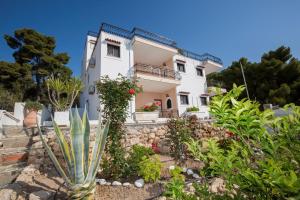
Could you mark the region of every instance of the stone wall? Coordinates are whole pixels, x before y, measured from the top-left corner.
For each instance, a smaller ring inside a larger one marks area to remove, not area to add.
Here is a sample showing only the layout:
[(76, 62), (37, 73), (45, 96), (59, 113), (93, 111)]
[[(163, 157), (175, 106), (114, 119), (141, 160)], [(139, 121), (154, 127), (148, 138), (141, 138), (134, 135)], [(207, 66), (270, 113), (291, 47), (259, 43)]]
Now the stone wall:
[[(126, 124), (126, 133), (122, 139), (122, 143), (128, 151), (133, 145), (137, 144), (142, 145), (147, 147), (151, 147), (153, 143), (157, 144), (160, 149), (164, 147), (163, 153), (166, 153), (168, 144), (164, 141), (167, 133), (168, 128), (166, 123), (155, 123), (151, 124)], [(49, 158), (43, 147), (42, 143), (39, 136), (33, 136), (33, 142), (32, 149), (29, 153), (28, 164), (33, 164), (37, 167), (42, 166), (46, 168), (50, 166), (51, 167), (52, 163)], [(213, 137), (217, 138), (221, 138), (225, 137), (225, 131), (220, 128), (214, 127), (209, 123), (197, 123), (195, 127), (194, 136), (200, 139), (205, 138), (209, 138)], [(45, 129), (44, 131), (45, 135), (44, 136), (48, 144), (51, 148), (56, 156), (57, 156), (58, 160), (62, 161), (63, 157), (61, 153), (60, 148), (56, 140), (56, 137), (53, 129)], [(90, 146), (91, 150), (94, 145), (95, 135), (97, 128), (96, 126), (92, 126), (91, 129)], [(63, 127), (62, 132), (69, 136), (69, 129)]]

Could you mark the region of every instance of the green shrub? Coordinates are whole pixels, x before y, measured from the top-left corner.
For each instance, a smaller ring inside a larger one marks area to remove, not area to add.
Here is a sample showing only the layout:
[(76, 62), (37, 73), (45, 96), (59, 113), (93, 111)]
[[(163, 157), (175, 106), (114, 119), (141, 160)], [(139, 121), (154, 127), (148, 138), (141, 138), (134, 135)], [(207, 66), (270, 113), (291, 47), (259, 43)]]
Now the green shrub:
[(136, 80), (131, 80), (123, 76), (119, 75), (116, 79), (112, 80), (107, 76), (102, 77), (96, 84), (98, 97), (99, 97), (101, 105), (103, 105), (102, 112), (104, 120), (110, 119), (110, 126), (108, 136), (108, 141), (106, 145), (105, 151), (106, 155), (106, 162), (104, 166), (107, 166), (105, 176), (110, 177), (117, 178), (126, 177), (127, 173), (128, 165), (125, 156), (126, 152), (121, 143), (121, 139), (122, 139), (125, 133), (124, 124), (126, 120), (127, 116), (127, 109), (129, 105), (129, 101), (141, 90), (136, 84)]
[(199, 108), (194, 106), (192, 107), (190, 107), (185, 110), (188, 112), (198, 112), (199, 110)]
[(144, 157), (142, 161), (139, 164), (139, 175), (143, 177), (144, 178), (146, 182), (155, 182), (160, 179), (161, 174), (162, 164), (161, 162), (157, 156), (155, 156), (148, 158)]
[(27, 101), (24, 107), (24, 109), (28, 110), (32, 110), (37, 111), (42, 109), (43, 107), (41, 106), (43, 105), (36, 101)]
[(223, 96), (215, 96), (210, 103), (210, 111), (216, 120), (216, 125), (226, 128), (232, 133), (231, 141), (226, 148), (222, 148), (218, 142), (212, 139), (208, 140), (208, 147), (205, 149), (201, 148), (202, 142), (191, 140), (186, 143), (190, 152), (195, 158), (203, 161), (205, 165), (203, 174), (207, 176), (217, 176), (225, 179), (227, 189), (231, 190), (235, 184), (240, 187), (238, 193), (246, 195), (248, 199), (276, 199), (299, 198), (300, 188), (300, 162), (299, 158), (300, 144), (300, 108), (294, 105), (288, 105), (284, 108), (289, 115), (278, 117), (274, 117), (272, 111), (268, 110), (262, 112), (259, 109), (259, 104), (246, 99), (238, 100), (239, 96), (244, 89), (243, 85), (237, 88), (234, 84), (234, 89)]
[(134, 145), (131, 150), (127, 159), (128, 167), (127, 173), (129, 177), (130, 176), (137, 174), (137, 173), (139, 169), (139, 164), (145, 157), (148, 158), (152, 155), (154, 154), (154, 152), (151, 148), (142, 146), (140, 145)]
[(186, 157), (187, 152), (186, 151), (186, 147), (185, 142), (189, 139), (191, 132), (190, 127), (189, 129), (188, 124), (185, 119), (182, 119), (179, 118), (175, 119), (171, 119), (169, 120), (167, 125), (168, 127), (168, 131), (166, 135), (167, 140), (170, 144), (170, 151), (171, 155), (175, 160), (180, 161), (184, 160)]

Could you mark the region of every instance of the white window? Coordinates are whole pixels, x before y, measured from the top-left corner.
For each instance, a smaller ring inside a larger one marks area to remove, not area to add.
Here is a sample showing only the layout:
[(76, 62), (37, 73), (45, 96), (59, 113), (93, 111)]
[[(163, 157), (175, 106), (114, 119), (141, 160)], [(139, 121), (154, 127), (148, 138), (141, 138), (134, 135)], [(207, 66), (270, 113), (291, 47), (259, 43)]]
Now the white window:
[(208, 105), (207, 98), (208, 97), (203, 97), (205, 96), (201, 97), (200, 96), (201, 105), (205, 106)]
[(116, 57), (120, 58), (120, 46), (111, 44), (107, 44), (107, 55), (110, 56)]
[(185, 72), (185, 65), (182, 63), (177, 63), (177, 70), (181, 72)]
[(189, 104), (188, 95), (180, 95), (180, 101), (182, 105), (188, 105)]
[(203, 77), (203, 69), (199, 67), (197, 67), (196, 70), (197, 76), (199, 76)]

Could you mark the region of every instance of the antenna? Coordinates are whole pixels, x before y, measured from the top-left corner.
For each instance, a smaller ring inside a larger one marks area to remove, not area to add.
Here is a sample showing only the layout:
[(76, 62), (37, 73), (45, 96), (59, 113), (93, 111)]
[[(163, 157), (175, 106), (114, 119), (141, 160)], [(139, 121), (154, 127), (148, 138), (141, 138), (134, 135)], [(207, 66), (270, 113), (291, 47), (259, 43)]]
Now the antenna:
[(246, 89), (247, 96), (250, 101), (250, 99), (248, 89), (245, 76), (244, 73), (243, 67), (241, 62), (240, 61), (240, 65), (243, 78)]

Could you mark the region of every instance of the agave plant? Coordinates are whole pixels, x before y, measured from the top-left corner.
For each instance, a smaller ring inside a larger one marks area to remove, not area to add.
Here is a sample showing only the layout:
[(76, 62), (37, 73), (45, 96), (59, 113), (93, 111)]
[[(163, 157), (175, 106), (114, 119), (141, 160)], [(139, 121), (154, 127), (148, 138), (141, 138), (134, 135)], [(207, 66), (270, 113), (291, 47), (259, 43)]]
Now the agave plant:
[(70, 110), (70, 142), (68, 143), (67, 139), (55, 122), (54, 123), (54, 128), (57, 139), (66, 164), (66, 169), (64, 169), (44, 139), (39, 127), (40, 136), (44, 146), (57, 170), (66, 182), (66, 184), (70, 191), (69, 195), (69, 199), (80, 200), (94, 199), (94, 192), (96, 184), (95, 180), (97, 171), (98, 171), (102, 153), (104, 149), (109, 126), (109, 121), (105, 125), (103, 129), (100, 122), (96, 133), (96, 137), (91, 156), (89, 158), (89, 145), (90, 127), (86, 109), (81, 120), (77, 108), (73, 114)]

